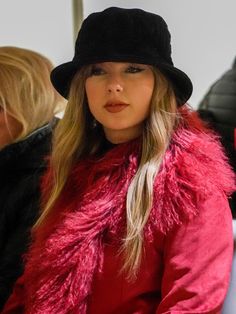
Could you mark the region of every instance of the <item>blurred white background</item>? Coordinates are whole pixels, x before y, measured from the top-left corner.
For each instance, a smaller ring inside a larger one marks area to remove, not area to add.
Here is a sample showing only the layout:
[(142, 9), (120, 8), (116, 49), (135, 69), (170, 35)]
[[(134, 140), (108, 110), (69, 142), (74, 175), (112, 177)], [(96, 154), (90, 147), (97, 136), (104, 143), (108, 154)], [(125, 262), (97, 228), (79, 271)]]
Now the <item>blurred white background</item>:
[(52, 60), (54, 64), (58, 64), (70, 58), (73, 52), (73, 31), (72, 8), (72, 1), (68, 0), (0, 0), (0, 46), (11, 45), (32, 49), (44, 54)]
[[(236, 0), (179, 0), (175, 1), (170, 0), (83, 0), (84, 17), (95, 11), (100, 11), (109, 6), (138, 7), (161, 15), (166, 20), (172, 35), (173, 60), (175, 65), (187, 73), (193, 81), (194, 91), (189, 103), (196, 108), (199, 102), (211, 84), (225, 71), (230, 68), (236, 53)], [(0, 0), (0, 45), (14, 45), (34, 49), (48, 56), (56, 65), (71, 60), (73, 56), (73, 5), (74, 1), (70, 0)]]

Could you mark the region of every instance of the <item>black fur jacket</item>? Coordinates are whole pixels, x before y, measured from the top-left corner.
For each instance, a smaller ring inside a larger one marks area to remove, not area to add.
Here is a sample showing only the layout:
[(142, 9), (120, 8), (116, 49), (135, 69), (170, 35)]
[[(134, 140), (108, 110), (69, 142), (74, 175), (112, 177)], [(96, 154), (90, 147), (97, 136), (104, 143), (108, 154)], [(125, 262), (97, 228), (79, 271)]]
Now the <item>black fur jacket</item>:
[(50, 152), (52, 128), (51, 125), (46, 125), (35, 131), (23, 141), (6, 146), (0, 152), (0, 311), (11, 293), (15, 280), (22, 274), (23, 270), (22, 254), (26, 251), (29, 242), (30, 230), (38, 215), (40, 198), (40, 179), (46, 168), (46, 163), (45, 156)]

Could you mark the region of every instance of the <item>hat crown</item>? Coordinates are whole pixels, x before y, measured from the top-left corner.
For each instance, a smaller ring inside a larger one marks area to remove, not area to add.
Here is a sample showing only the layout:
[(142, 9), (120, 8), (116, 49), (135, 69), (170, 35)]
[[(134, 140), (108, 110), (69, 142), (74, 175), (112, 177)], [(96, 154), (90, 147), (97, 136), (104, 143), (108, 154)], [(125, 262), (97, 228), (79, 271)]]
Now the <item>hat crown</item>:
[(153, 60), (158, 58), (167, 63), (173, 64), (171, 57), (171, 37), (166, 22), (159, 15), (144, 11), (140, 9), (127, 9), (111, 7), (101, 12), (92, 13), (85, 19), (80, 30), (76, 41), (74, 61), (78, 60), (81, 63), (87, 64), (95, 62), (110, 61), (125, 61), (141, 62), (148, 63), (147, 60), (150, 59), (150, 64), (153, 64)]
[(178, 105), (182, 105), (188, 100), (192, 93), (193, 86), (191, 81), (187, 75), (173, 65), (171, 54), (171, 36), (166, 23), (161, 16), (137, 8), (129, 9), (114, 7), (110, 7), (101, 12), (96, 12), (89, 15), (83, 22), (75, 44), (75, 54), (72, 61), (57, 66), (51, 73), (51, 80), (54, 86), (60, 94), (67, 98), (73, 78), (78, 71), (84, 66), (95, 63), (106, 62), (126, 62), (146, 64), (158, 68), (166, 77), (171, 84), (177, 99)]

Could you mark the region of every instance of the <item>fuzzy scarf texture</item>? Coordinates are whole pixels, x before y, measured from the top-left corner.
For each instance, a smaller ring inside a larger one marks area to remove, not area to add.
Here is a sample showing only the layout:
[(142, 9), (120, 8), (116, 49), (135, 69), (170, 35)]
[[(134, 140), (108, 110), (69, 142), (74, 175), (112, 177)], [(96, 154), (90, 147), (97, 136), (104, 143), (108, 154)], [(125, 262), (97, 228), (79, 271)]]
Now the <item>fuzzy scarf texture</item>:
[[(86, 314), (87, 300), (90, 293), (94, 274), (103, 269), (104, 238), (107, 233), (115, 237), (122, 237), (125, 226), (125, 206), (127, 190), (131, 181), (137, 170), (140, 155), (141, 145), (139, 141), (135, 140), (130, 143), (122, 144), (112, 148), (102, 159), (82, 161), (74, 169), (66, 186), (62, 197), (55, 206), (54, 213), (46, 226), (39, 231), (29, 253), (25, 271), (25, 313), (44, 314), (65, 314), (69, 313)], [(197, 204), (208, 197), (217, 189), (229, 196), (235, 187), (233, 175), (225, 156), (216, 138), (200, 132), (195, 132), (180, 128), (174, 135), (170, 146), (165, 155), (162, 166), (155, 180), (153, 206), (149, 219), (145, 227), (144, 234), (145, 241), (152, 241), (153, 230), (157, 228), (166, 234), (175, 224), (180, 224), (198, 214)]]

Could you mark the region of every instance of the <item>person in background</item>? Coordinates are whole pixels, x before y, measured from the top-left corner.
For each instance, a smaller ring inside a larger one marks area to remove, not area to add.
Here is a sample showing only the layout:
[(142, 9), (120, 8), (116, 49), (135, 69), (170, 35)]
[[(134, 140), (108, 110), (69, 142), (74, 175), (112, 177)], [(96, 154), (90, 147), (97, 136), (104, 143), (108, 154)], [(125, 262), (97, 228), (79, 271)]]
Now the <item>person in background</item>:
[(40, 198), (40, 178), (46, 168), (45, 156), (50, 153), (52, 129), (55, 122), (55, 113), (62, 110), (66, 101), (56, 92), (50, 81), (50, 73), (53, 67), (52, 62), (39, 53), (27, 49), (11, 46), (13, 47), (0, 47), (0, 309), (3, 307), (12, 290), (15, 281), (23, 273), (23, 264), (22, 255), (27, 249), (29, 241), (30, 229), (38, 217)]
[[(236, 57), (230, 70), (228, 70), (218, 79), (213, 83), (199, 105), (198, 112), (201, 118), (209, 124), (209, 126), (219, 134), (221, 141), (225, 149), (233, 170), (236, 171)], [(234, 235), (234, 254), (230, 285), (224, 305), (222, 314), (227, 314), (236, 313), (236, 300), (235, 296), (236, 278), (236, 192), (234, 192), (229, 200), (233, 217)]]
[[(200, 103), (198, 108), (198, 112), (201, 118), (207, 122), (208, 122), (210, 127), (211, 127), (220, 135), (222, 143), (225, 149), (230, 162), (233, 169), (236, 171), (236, 57), (231, 69), (227, 71), (217, 80), (210, 87), (208, 91)], [(229, 200), (233, 216), (236, 220), (236, 191)]]
[(222, 147), (215, 136), (204, 127), (194, 111), (186, 104), (192, 92), (192, 82), (185, 73), (172, 64), (170, 34), (166, 23), (161, 16), (137, 8), (129, 9), (110, 7), (101, 12), (92, 13), (84, 20), (77, 39), (74, 59), (58, 66), (52, 71), (51, 79), (57, 91), (69, 100), (63, 118), (56, 127), (50, 167), (43, 181), (43, 211), (33, 229), (31, 246), (27, 254), (25, 272), (17, 281), (13, 293), (4, 307), (3, 313), (98, 314), (108, 314), (220, 313), (228, 286), (233, 251), (232, 220), (227, 198), (235, 188), (234, 175), (226, 161)]

